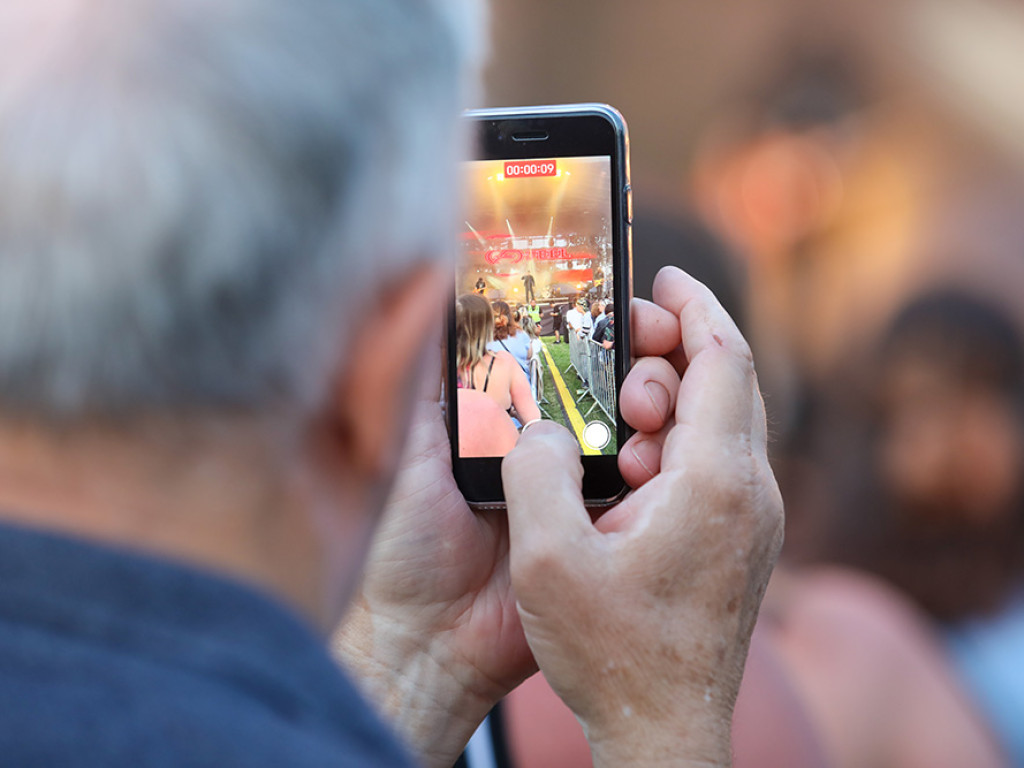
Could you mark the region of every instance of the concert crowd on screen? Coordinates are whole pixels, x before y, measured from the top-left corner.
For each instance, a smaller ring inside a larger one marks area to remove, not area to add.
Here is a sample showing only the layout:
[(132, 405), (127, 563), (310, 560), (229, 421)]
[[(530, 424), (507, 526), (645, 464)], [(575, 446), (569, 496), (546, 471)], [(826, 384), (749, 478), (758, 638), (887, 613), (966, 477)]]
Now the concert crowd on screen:
[(542, 320), (540, 307), (519, 304), (514, 308), (501, 299), (489, 302), (475, 289), (458, 297), (456, 304), (456, 382), (459, 417), (460, 454), (464, 457), (503, 457), (514, 445), (519, 431), (533, 420), (542, 418), (539, 402), (543, 396), (543, 375), (541, 327), (545, 319), (556, 344), (571, 336), (600, 346), (602, 356), (614, 347), (615, 331), (612, 301), (594, 300), (589, 306), (584, 296), (572, 297), (568, 303), (549, 309), (553, 316)]

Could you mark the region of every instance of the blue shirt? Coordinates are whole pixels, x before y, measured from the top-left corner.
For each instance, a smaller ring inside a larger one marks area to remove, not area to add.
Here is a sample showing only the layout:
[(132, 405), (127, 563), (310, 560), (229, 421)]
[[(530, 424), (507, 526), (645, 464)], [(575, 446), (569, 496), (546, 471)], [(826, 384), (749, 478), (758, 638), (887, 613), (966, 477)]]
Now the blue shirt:
[(410, 759), (327, 654), (324, 642), (287, 609), (259, 593), (227, 579), (142, 555), (0, 524), (0, 764), (15, 766), (191, 767), (304, 768), (308, 766), (410, 766)]
[(508, 351), (516, 360), (525, 373), (529, 375), (528, 361), (532, 344), (529, 335), (524, 331), (518, 331), (514, 336), (510, 336), (501, 341), (496, 340), (488, 343), (485, 347), (490, 351), (496, 352), (501, 351)]
[(1024, 768), (1024, 731), (1021, 727), (1021, 713), (1024, 709), (1024, 664), (1020, 663), (1024, 647), (1024, 590), (1016, 595), (996, 616), (967, 620), (946, 631), (945, 638), (952, 660), (1008, 754), (1014, 767)]

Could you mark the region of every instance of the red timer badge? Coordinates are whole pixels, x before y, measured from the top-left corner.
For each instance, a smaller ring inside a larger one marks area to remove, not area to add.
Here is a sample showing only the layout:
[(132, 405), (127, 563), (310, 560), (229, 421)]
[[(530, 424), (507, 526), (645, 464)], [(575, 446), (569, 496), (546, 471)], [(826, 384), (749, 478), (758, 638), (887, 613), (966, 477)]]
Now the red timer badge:
[(506, 161), (504, 164), (504, 174), (505, 178), (553, 177), (557, 175), (558, 169), (556, 160), (534, 160), (532, 161)]

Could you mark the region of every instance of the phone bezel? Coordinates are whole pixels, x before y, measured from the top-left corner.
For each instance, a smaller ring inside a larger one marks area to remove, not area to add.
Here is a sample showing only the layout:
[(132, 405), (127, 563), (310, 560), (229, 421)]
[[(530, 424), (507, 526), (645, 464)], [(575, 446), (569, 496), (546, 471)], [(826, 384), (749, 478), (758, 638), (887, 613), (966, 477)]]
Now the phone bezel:
[[(542, 159), (564, 157), (606, 156), (611, 158), (612, 190), (612, 218), (614, 302), (617, 321), (615, 366), (616, 386), (620, 389), (631, 363), (629, 331), (629, 303), (632, 295), (631, 192), (629, 181), (628, 133), (622, 116), (610, 106), (598, 104), (582, 104), (523, 108), (468, 111), (465, 117), (471, 121), (475, 140), (475, 154), (469, 159), (492, 160)], [(458, 416), (455, 400), (455, 356), (447, 355), (446, 393), (454, 475), (467, 501), (478, 507), (504, 507), (500, 458), (462, 458), (457, 454)], [(583, 456), (583, 496), (589, 506), (609, 505), (622, 497), (628, 489), (618, 470), (616, 456)], [(617, 412), (616, 417), (617, 445), (622, 446), (632, 432)], [(540, 141), (515, 141), (511, 136), (527, 132), (547, 132), (547, 139)], [(455, 338), (454, 312), (449, 312), (448, 339)]]

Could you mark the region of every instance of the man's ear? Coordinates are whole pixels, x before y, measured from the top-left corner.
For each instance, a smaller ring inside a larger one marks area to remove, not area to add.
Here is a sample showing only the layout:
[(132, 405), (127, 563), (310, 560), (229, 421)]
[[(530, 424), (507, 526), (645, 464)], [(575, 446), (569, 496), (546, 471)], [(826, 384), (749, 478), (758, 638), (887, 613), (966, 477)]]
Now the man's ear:
[(443, 309), (449, 296), (450, 274), (442, 266), (419, 267), (390, 285), (387, 291), (365, 304), (360, 316), (352, 320), (346, 332), (349, 336), (349, 352), (331, 391), (329, 407), (337, 446), (344, 454), (345, 464), (368, 481), (385, 479), (397, 464), (405, 436), (412, 395), (415, 391), (424, 353), (440, 354), (440, 333), (446, 326)]

